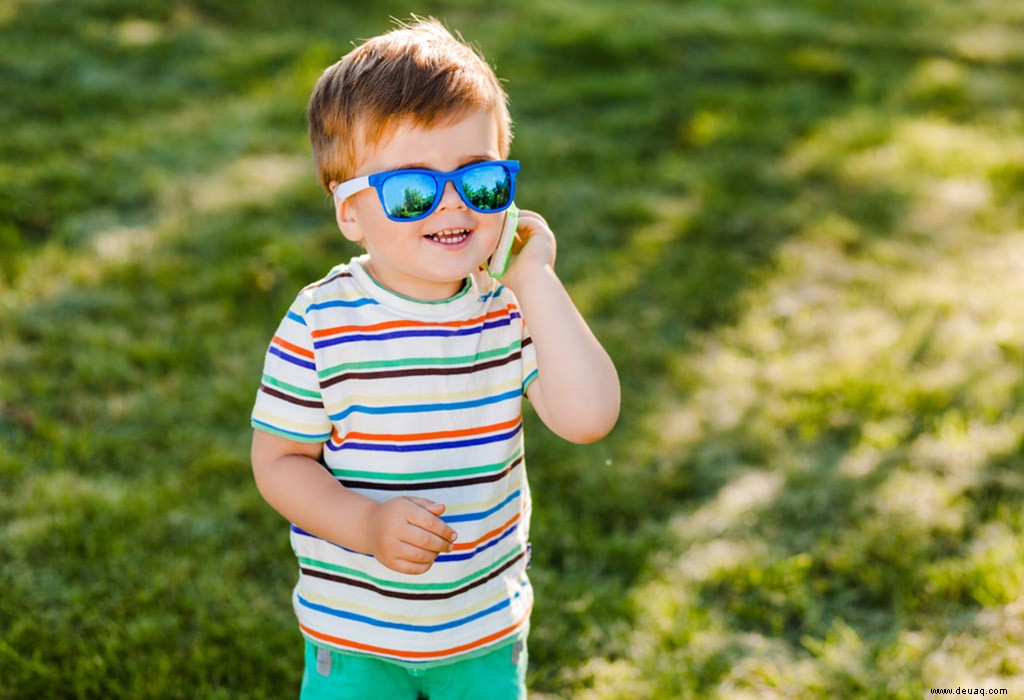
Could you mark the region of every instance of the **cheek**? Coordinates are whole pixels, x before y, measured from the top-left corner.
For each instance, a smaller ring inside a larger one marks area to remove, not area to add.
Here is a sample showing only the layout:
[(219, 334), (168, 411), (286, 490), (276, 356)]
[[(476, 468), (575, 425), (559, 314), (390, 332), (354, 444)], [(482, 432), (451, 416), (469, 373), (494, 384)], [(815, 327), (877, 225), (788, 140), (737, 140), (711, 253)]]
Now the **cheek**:
[(500, 214), (489, 217), (491, 220), (487, 221), (483, 227), (483, 232), (489, 247), (492, 248), (497, 245), (503, 229), (505, 221), (505, 214)]

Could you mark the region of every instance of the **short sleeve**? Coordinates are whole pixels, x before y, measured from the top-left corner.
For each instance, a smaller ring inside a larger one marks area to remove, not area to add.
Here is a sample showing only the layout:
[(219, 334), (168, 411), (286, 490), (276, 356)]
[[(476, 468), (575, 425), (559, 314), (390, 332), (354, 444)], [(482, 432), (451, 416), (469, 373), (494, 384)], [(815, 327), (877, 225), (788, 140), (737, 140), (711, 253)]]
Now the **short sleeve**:
[(267, 350), (261, 385), (257, 395), (251, 419), (252, 427), (296, 442), (324, 442), (331, 436), (332, 424), (323, 404), (315, 360), (311, 330), (307, 324), (305, 297), (300, 295), (280, 324)]

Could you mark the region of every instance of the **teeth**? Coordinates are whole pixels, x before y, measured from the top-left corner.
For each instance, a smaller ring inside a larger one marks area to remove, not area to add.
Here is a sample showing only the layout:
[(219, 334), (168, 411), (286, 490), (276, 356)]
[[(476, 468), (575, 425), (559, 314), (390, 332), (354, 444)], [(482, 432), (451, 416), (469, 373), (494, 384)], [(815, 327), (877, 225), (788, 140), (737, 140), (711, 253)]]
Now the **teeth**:
[(462, 242), (469, 234), (469, 229), (451, 229), (440, 231), (430, 235), (428, 237), (436, 241), (446, 244), (454, 244)]

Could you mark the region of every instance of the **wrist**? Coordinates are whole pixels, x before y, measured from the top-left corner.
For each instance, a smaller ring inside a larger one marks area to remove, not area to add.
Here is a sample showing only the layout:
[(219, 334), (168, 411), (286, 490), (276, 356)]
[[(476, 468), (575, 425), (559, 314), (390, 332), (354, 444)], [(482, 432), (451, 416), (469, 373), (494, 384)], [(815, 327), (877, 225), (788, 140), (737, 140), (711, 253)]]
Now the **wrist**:
[(360, 526), (361, 539), (363, 543), (361, 551), (376, 558), (380, 552), (380, 547), (382, 524), (382, 518), (384, 514), (383, 504), (375, 500), (367, 498), (366, 509), (361, 513)]

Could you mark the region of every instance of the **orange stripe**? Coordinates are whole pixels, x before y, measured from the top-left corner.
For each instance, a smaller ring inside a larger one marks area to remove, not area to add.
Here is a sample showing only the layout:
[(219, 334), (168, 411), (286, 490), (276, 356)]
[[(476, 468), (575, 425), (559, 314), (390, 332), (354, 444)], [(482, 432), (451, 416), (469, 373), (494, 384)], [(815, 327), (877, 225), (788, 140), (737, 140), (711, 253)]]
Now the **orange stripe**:
[(290, 351), (296, 354), (312, 359), (314, 358), (313, 352), (295, 345), (283, 339), (278, 336), (274, 336), (273, 343)]
[(454, 546), (453, 551), (460, 551), (472, 549), (484, 542), (500, 534), (518, 521), (521, 515), (520, 513), (516, 513), (509, 521), (497, 528), (485, 534), (477, 540), (472, 542), (460, 543)]
[(358, 439), (389, 442), (405, 442), (428, 441), (445, 438), (463, 437), (500, 431), (514, 427), (520, 423), (521, 415), (509, 421), (480, 427), (431, 433), (407, 434), (374, 434), (358, 432), (350, 432), (343, 436), (337, 435), (334, 440), (339, 444), (347, 440)]
[(350, 325), (316, 330), (312, 332), (312, 337), (317, 338), (345, 333), (360, 332), (369, 332), (389, 330), (400, 328), (439, 327), (457, 327), (472, 326), (491, 319), (508, 315), (517, 308), (510, 304), (503, 308), (478, 317), (461, 321), (435, 322), (404, 320), (384, 322), (370, 325)]
[(528, 610), (525, 615), (512, 626), (494, 633), (474, 642), (444, 650), (433, 652), (424, 652), (402, 651), (373, 646), (317, 632), (304, 625), (299, 624), (300, 629), (308, 635), (324, 642), (337, 646), (374, 654), (413, 660), (425, 660), (438, 659), (470, 651), (487, 645), (511, 634), (522, 627), (530, 615)]

